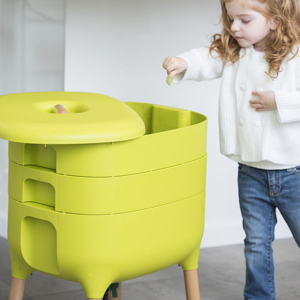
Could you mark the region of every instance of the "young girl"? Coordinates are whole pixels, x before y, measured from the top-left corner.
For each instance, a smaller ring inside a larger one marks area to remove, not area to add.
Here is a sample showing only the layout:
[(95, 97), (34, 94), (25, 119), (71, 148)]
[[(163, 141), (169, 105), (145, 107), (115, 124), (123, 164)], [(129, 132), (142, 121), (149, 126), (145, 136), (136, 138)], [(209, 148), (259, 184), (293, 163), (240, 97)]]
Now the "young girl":
[(239, 164), (238, 182), (240, 205), (245, 233), (246, 282), (244, 292), (245, 300), (275, 300), (274, 271), (272, 248), (276, 218), (275, 209), (279, 209), (290, 229), (298, 246), (300, 247), (300, 76), (300, 59), (298, 55), (300, 40), (300, 11), (297, 0), (221, 0), (223, 29), (221, 34), (215, 34), (212, 38), (212, 45), (208, 48), (194, 49), (177, 57), (167, 57), (162, 64), (174, 81), (192, 80), (201, 81), (222, 77), (219, 108), (220, 146), (222, 153)]

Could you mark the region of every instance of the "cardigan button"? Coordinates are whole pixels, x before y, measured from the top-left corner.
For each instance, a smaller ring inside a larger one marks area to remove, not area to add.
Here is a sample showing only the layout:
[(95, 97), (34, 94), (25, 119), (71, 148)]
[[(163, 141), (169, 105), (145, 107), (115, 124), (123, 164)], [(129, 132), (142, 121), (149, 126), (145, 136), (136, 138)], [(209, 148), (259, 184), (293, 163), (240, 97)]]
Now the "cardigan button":
[(240, 123), (238, 124), (242, 126), (244, 123), (243, 119), (240, 119), (238, 123)]
[(255, 123), (256, 127), (260, 127), (261, 126), (261, 122), (260, 121), (256, 121)]
[(245, 89), (246, 89), (244, 85), (241, 85), (240, 88), (241, 91), (245, 91)]

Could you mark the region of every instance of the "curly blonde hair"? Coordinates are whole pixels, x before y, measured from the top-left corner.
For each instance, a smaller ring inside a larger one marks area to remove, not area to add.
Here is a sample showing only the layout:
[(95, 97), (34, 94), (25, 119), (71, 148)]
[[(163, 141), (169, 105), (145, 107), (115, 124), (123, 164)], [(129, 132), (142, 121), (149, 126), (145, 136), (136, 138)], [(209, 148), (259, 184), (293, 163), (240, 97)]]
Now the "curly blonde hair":
[(240, 57), (240, 51), (241, 47), (234, 38), (230, 29), (231, 23), (227, 13), (226, 6), (226, 2), (239, 1), (242, 6), (252, 9), (260, 13), (270, 20), (274, 20), (275, 19), (278, 24), (277, 28), (269, 33), (266, 40), (265, 58), (269, 65), (269, 71), (267, 74), (273, 79), (277, 78), (279, 73), (281, 70), (281, 66), (287, 54), (292, 53), (291, 60), (299, 53), (300, 31), (300, 9), (298, 4), (298, 0), (220, 0), (222, 9), (222, 14), (220, 22), (224, 25), (221, 34), (214, 34), (211, 39), (212, 43), (210, 47), (210, 55), (215, 50), (221, 58), (228, 62), (234, 63), (238, 61)]

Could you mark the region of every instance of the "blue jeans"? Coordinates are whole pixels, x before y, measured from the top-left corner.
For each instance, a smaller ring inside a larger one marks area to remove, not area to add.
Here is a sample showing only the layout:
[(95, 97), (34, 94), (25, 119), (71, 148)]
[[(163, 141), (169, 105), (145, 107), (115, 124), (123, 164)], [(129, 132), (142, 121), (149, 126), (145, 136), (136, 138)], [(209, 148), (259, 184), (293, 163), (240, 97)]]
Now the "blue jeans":
[(277, 220), (276, 217), (276, 208), (278, 208), (290, 229), (297, 244), (300, 248), (300, 167), (282, 170), (267, 170), (252, 168), (239, 163), (238, 182), (240, 207), (243, 219), (243, 226), (246, 236), (244, 241), (245, 245), (244, 249), (246, 262), (246, 280), (244, 292), (244, 296), (246, 300), (275, 300), (274, 267), (273, 258), (272, 241), (274, 241), (274, 231)]

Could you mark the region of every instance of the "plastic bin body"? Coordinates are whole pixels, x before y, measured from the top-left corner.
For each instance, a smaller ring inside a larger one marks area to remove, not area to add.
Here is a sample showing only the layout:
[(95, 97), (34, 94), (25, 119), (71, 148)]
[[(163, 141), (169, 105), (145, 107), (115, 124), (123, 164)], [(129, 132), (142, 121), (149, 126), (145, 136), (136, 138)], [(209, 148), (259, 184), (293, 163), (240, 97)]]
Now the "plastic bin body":
[(145, 135), (125, 141), (79, 144), (42, 144), (9, 142), (9, 199), (8, 236), (12, 262), (12, 277), (24, 279), (35, 270), (60, 278), (79, 282), (84, 288), (88, 298), (101, 298), (111, 283), (124, 281), (160, 270), (178, 263), (185, 270), (197, 269), (200, 244), (204, 229), (206, 154), (206, 131), (207, 121), (205, 116), (190, 111), (142, 103), (127, 103), (143, 120), (146, 130)]

